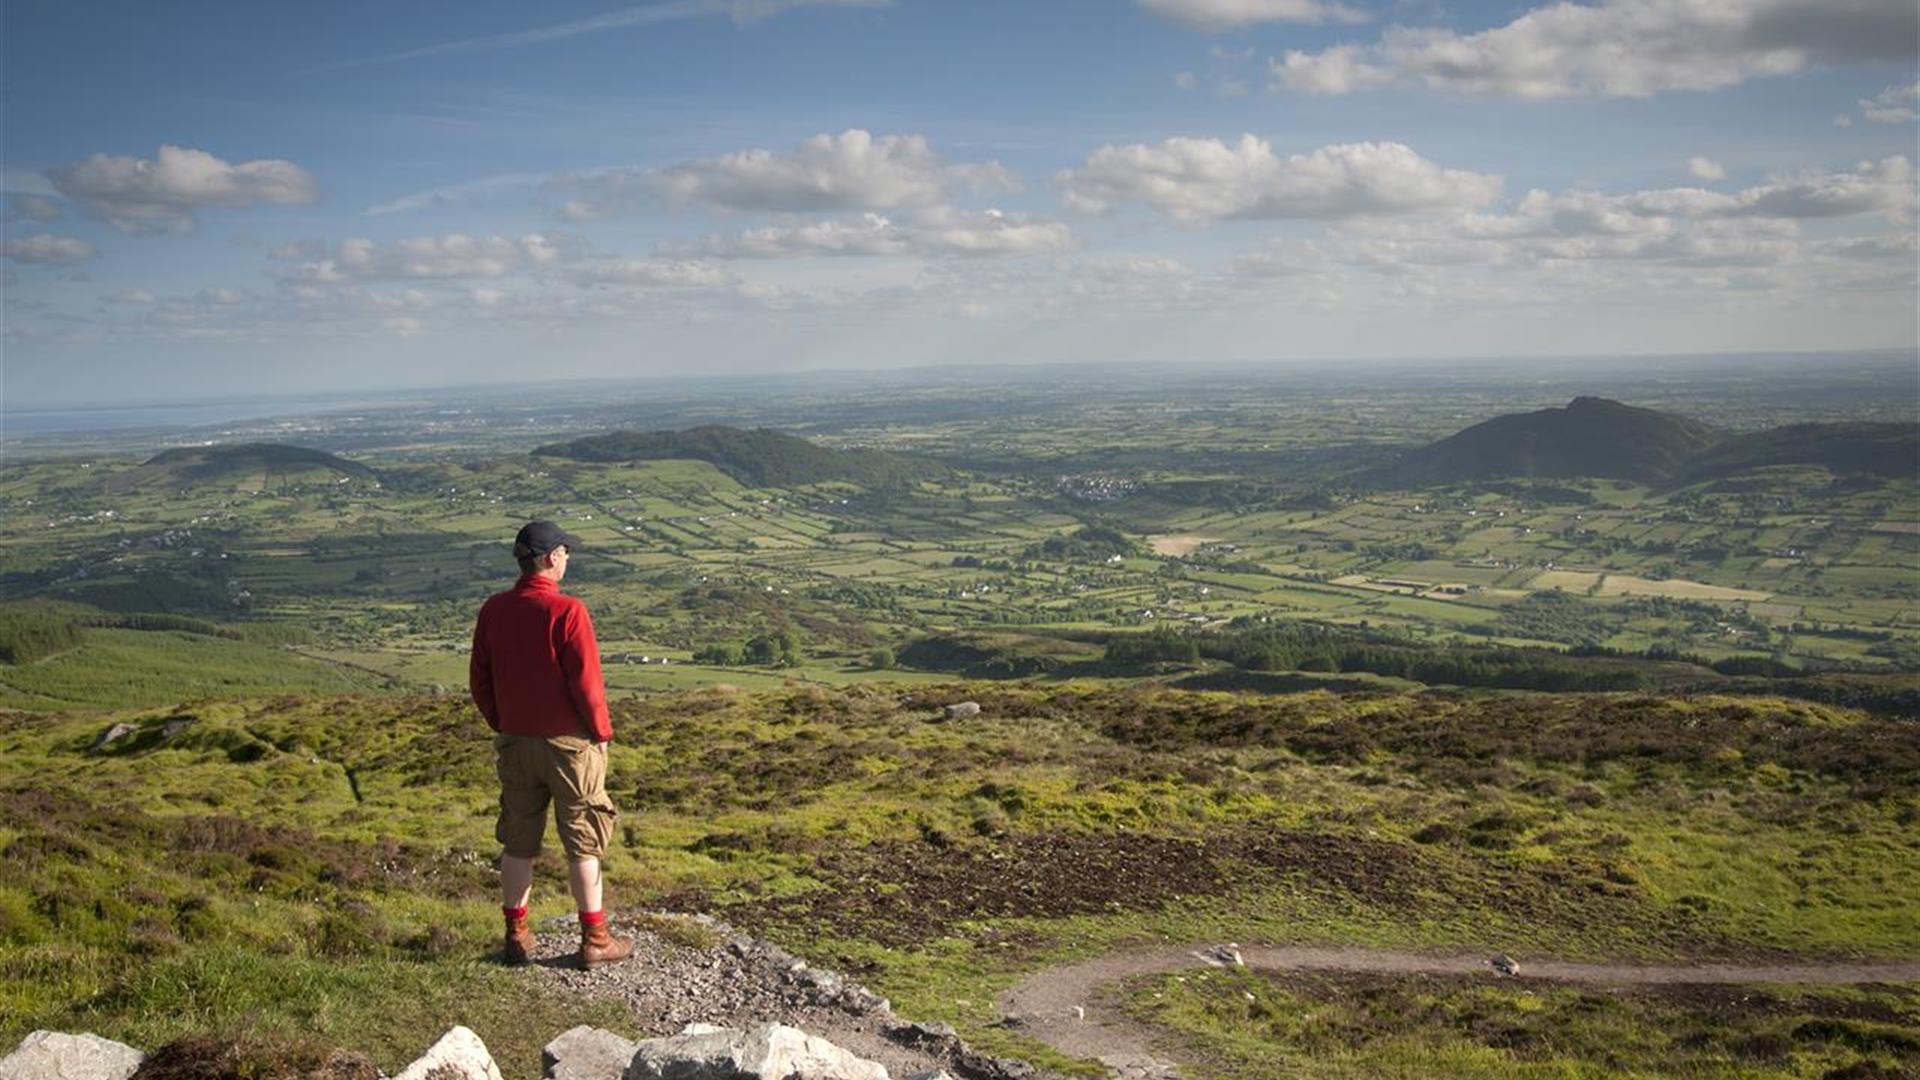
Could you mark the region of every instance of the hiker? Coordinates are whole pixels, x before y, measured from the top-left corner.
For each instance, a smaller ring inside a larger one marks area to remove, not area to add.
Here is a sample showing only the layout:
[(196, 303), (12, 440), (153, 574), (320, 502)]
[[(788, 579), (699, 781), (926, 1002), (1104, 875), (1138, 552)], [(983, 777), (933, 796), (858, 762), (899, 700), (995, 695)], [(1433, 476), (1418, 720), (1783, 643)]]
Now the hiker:
[(601, 865), (617, 814), (605, 790), (607, 747), (612, 735), (595, 636), (585, 604), (558, 591), (571, 553), (581, 542), (550, 521), (532, 521), (518, 532), (513, 548), (521, 575), (511, 590), (490, 596), (481, 609), (475, 627), (470, 666), (470, 695), (493, 731), (501, 796), (495, 836), (504, 848), (500, 859), (506, 964), (526, 964), (535, 941), (527, 922), (534, 861), (541, 849), (548, 803), (569, 862), (569, 882), (581, 926), (580, 962), (586, 968), (627, 958), (634, 942), (610, 935), (603, 906)]

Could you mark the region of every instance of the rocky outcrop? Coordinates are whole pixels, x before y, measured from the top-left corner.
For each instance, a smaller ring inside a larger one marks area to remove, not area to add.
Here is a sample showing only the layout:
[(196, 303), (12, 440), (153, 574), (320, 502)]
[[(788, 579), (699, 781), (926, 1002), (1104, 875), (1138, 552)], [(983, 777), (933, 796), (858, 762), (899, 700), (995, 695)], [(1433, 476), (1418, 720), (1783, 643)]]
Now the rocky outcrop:
[(502, 1080), (502, 1075), (483, 1042), (473, 1031), (462, 1026), (454, 1026), (423, 1055), (405, 1068), (394, 1080)]
[(550, 1080), (606, 1080), (623, 1077), (638, 1048), (635, 1042), (606, 1031), (581, 1025), (561, 1034), (543, 1048), (543, 1075)]
[[(710, 917), (655, 913), (642, 922), (621, 927), (639, 943), (634, 961), (584, 972), (569, 962), (578, 941), (569, 920), (550, 920), (537, 940), (537, 962), (524, 973), (534, 994), (542, 982), (623, 1004), (641, 1031), (678, 1033), (639, 1042), (584, 1025), (559, 1033), (542, 1050), (542, 1071), (549, 1080), (960, 1080), (1030, 1080), (1040, 1074), (1030, 1064), (977, 1052), (945, 1023), (914, 1023), (894, 1015), (889, 1001), (855, 982)], [(0, 1080), (130, 1080), (143, 1060), (139, 1051), (90, 1036), (36, 1032), (0, 1065)], [(501, 1072), (481, 1039), (466, 1027), (453, 1027), (395, 1080), (501, 1080)], [(147, 1067), (160, 1072), (187, 1054), (214, 1061), (229, 1044), (203, 1039), (174, 1042), (144, 1058)], [(383, 1077), (370, 1059), (341, 1051), (358, 1064), (355, 1080)], [(124, 1068), (95, 1068), (102, 1061), (123, 1063)]]
[(96, 754), (122, 739), (134, 734), (139, 730), (136, 724), (122, 722), (113, 724), (102, 732), (89, 749)]
[(678, 1035), (641, 1042), (624, 1075), (626, 1080), (889, 1080), (888, 1069), (792, 1027), (767, 1023), (743, 1030), (697, 1024)]
[[(889, 1068), (795, 1027), (765, 1022), (737, 1028), (695, 1022), (675, 1035), (635, 1042), (613, 1033), (581, 1025), (556, 1036), (543, 1050), (543, 1073), (547, 1080), (890, 1080)], [(0, 1062), (0, 1080), (132, 1080), (145, 1058), (139, 1050), (92, 1035), (36, 1031)], [(502, 1080), (502, 1074), (483, 1041), (472, 1030), (456, 1025), (393, 1080)], [(904, 1044), (920, 1044), (943, 1055), (951, 1053), (956, 1072), (940, 1069), (909, 1074), (903, 1080), (1011, 1080), (1034, 1075), (1031, 1069), (1017, 1062), (1012, 1070), (993, 1068), (993, 1060), (971, 1053), (946, 1025), (897, 1025), (890, 1035)], [(369, 1061), (355, 1056), (368, 1075), (376, 1075)], [(157, 1051), (154, 1062), (166, 1058), (172, 1047)]]
[[(887, 1067), (894, 1077), (909, 1077), (942, 1068), (960, 1080), (1020, 1080), (1037, 1074), (1032, 1065), (975, 1051), (945, 1024), (916, 1025), (896, 1015), (887, 999), (839, 973), (812, 964), (774, 943), (758, 939), (710, 916), (656, 912), (618, 927), (636, 938), (635, 961), (583, 971), (567, 960), (577, 943), (567, 916), (544, 922), (528, 977), (594, 998), (617, 1001), (650, 1033), (684, 1032), (689, 1024), (707, 1023), (745, 1030), (767, 1021), (801, 1029)], [(668, 938), (655, 932), (665, 925), (678, 927)]]
[(129, 1046), (90, 1034), (72, 1034), (40, 1030), (29, 1034), (15, 1050), (0, 1060), (0, 1080), (127, 1080), (139, 1067), (143, 1058), (141, 1052)]

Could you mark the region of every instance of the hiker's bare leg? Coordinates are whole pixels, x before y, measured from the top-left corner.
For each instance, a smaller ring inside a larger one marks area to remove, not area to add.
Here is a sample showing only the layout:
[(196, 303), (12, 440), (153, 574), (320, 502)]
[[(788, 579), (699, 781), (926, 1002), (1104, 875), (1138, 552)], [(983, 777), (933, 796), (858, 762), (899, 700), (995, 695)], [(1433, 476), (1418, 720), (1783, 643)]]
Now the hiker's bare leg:
[(571, 861), (569, 871), (569, 885), (578, 910), (585, 912), (602, 911), (602, 876), (599, 858), (586, 857)]
[(515, 857), (503, 854), (499, 860), (503, 908), (522, 908), (528, 905), (533, 877), (533, 860)]

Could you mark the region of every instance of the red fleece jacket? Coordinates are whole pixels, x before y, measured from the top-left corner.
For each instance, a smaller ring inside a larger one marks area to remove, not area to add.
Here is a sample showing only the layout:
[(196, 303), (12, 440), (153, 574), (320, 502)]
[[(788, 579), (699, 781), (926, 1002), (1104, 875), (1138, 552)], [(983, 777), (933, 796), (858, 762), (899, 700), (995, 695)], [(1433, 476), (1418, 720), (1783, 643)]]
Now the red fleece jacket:
[(510, 734), (543, 736), (584, 735), (603, 742), (612, 738), (597, 644), (588, 611), (579, 599), (562, 594), (552, 579), (526, 574), (509, 590), (490, 597), (480, 611), (475, 628), (470, 666), (470, 695), (494, 731)]

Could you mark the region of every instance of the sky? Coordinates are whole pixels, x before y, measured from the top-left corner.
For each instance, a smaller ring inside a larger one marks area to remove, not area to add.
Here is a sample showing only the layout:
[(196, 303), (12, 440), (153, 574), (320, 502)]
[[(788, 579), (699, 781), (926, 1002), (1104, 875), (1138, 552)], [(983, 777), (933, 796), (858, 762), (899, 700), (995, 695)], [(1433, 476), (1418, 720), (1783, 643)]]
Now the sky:
[(510, 382), (988, 363), (1267, 364), (1303, 361), (1913, 348), (1916, 344), (1916, 159), (1920, 14), (1913, 0), (1602, 0), (1554, 3), (1405, 0), (655, 0), (651, 3), (79, 3), (10, 0), (0, 8), (4, 118), (0, 401), (8, 411)]

